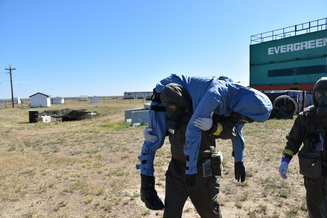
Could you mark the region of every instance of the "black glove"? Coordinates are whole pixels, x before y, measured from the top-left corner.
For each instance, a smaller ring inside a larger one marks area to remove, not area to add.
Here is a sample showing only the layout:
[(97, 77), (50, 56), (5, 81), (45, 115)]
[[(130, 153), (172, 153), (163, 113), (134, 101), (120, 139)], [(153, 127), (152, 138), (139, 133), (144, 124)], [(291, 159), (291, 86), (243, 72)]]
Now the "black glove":
[(186, 175), (185, 181), (185, 185), (188, 187), (193, 187), (196, 183), (196, 174), (191, 174), (193, 175)]
[(155, 210), (160, 210), (164, 209), (164, 205), (160, 198), (159, 198), (155, 189), (155, 178), (152, 176), (146, 176), (142, 174), (141, 175), (141, 199), (145, 204), (148, 209)]
[(238, 182), (244, 182), (245, 180), (246, 175), (245, 168), (243, 164), (243, 162), (235, 162), (234, 166), (235, 178)]

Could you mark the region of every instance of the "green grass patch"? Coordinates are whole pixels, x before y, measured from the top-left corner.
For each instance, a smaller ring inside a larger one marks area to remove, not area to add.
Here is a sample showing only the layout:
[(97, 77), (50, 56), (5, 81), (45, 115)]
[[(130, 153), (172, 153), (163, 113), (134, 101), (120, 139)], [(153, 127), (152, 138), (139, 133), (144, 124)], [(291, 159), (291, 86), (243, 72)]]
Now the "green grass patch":
[(100, 125), (100, 127), (104, 128), (108, 128), (113, 130), (118, 131), (126, 129), (130, 127), (130, 123), (123, 121), (116, 122), (112, 122), (108, 121), (110, 122), (105, 122)]

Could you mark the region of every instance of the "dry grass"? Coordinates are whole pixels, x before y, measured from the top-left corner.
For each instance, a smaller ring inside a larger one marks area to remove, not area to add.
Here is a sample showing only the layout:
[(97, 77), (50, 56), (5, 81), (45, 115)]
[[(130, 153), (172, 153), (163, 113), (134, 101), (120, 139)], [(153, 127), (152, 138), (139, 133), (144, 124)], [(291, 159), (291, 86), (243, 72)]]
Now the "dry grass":
[[(142, 143), (142, 135), (143, 127), (130, 127), (123, 122), (124, 116), (124, 110), (143, 107), (143, 100), (130, 100), (122, 101), (115, 100), (95, 105), (84, 103), (69, 102), (64, 105), (51, 107), (50, 109), (83, 109), (100, 112), (99, 116), (93, 119), (73, 122), (28, 123), (28, 107), (22, 106), (18, 109), (0, 109), (0, 217), (134, 217), (162, 217), (162, 212), (151, 211), (145, 208), (139, 197), (139, 173), (135, 168)], [(230, 141), (217, 141), (218, 146), (224, 155), (224, 174), (221, 180), (221, 188), (219, 199), (224, 217), (305, 217), (306, 211), (303, 182), (302, 178), (298, 173), (298, 163), (295, 157), (290, 166), (289, 178), (286, 182), (279, 178), (278, 171), (280, 155), (285, 143), (285, 137), (294, 120), (270, 120), (265, 123), (256, 123), (247, 125), (244, 129), (244, 133), (246, 141), (246, 160), (245, 164), (248, 174), (246, 182), (242, 184), (235, 182), (233, 160), (231, 156), (231, 146)], [(170, 158), (168, 141), (157, 153), (156, 164), (157, 188), (162, 200), (164, 196), (164, 174)], [(198, 217), (191, 203), (187, 202), (183, 217)]]

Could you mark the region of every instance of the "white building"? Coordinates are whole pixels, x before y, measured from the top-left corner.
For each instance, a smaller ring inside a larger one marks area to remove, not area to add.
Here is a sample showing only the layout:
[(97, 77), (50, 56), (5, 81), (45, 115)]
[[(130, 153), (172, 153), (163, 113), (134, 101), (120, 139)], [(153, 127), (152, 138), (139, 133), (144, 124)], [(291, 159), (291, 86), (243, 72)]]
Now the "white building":
[(64, 104), (64, 98), (60, 97), (53, 97), (55, 98), (51, 98), (51, 103), (54, 104)]
[(21, 98), (19, 97), (15, 98), (14, 99), (14, 104), (21, 104), (22, 102)]
[(91, 104), (96, 104), (100, 103), (100, 97), (98, 96), (94, 96), (90, 97), (90, 100)]
[(153, 93), (152, 91), (145, 91), (143, 92), (124, 92), (124, 99), (145, 99), (150, 100)]
[(32, 98), (31, 99), (31, 107), (47, 107), (51, 106), (51, 101), (50, 96), (39, 92), (36, 93), (28, 97)]

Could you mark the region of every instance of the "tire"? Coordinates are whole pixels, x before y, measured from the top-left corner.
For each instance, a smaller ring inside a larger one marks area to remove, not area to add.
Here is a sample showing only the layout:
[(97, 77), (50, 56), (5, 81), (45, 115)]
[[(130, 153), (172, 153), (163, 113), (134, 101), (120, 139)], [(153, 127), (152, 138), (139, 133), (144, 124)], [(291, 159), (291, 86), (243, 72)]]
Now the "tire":
[(284, 119), (289, 119), (293, 117), (297, 112), (298, 108), (298, 105), (296, 101), (291, 97), (287, 95), (280, 95), (282, 96), (278, 96), (273, 102), (273, 109), (274, 117)]

